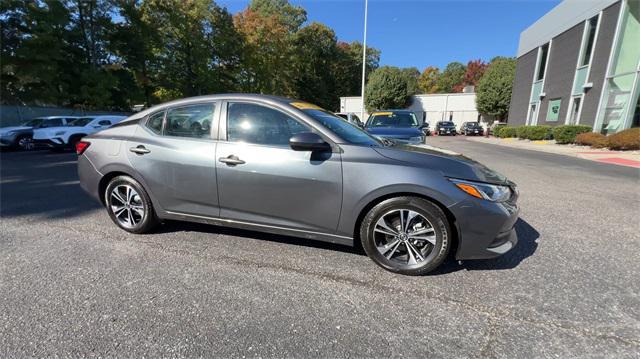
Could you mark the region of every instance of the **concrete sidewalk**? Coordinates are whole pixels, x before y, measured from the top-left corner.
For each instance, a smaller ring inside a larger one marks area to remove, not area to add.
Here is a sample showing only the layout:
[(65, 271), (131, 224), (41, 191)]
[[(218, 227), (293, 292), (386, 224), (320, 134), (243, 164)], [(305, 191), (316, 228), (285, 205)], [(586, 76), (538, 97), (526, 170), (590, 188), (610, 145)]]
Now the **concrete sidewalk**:
[(508, 147), (553, 153), (581, 158), (594, 161), (636, 168), (640, 168), (640, 151), (614, 151), (606, 149), (595, 149), (587, 146), (569, 145), (562, 145), (556, 144), (554, 140), (548, 141), (537, 141), (521, 140), (514, 138), (509, 138), (503, 139), (492, 137), (467, 137), (468, 140), (498, 145)]

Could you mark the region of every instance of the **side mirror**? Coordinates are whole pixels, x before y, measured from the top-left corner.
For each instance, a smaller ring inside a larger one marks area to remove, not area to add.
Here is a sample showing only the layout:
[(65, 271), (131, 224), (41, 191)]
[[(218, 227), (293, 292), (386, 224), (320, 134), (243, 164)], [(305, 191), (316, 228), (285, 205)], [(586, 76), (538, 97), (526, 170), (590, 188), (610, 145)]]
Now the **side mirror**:
[(310, 132), (302, 132), (292, 136), (289, 141), (290, 146), (293, 150), (298, 151), (331, 151), (331, 146), (321, 138), (318, 134)]

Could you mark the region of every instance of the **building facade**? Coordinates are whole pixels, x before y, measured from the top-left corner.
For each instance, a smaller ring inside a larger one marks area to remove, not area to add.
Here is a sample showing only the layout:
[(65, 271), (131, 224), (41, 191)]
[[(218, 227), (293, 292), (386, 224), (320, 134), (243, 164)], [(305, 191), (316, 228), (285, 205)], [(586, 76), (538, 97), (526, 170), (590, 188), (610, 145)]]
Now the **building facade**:
[[(458, 128), (464, 122), (469, 122), (482, 121), (487, 122), (491, 120), (485, 116), (479, 114), (476, 108), (476, 94), (472, 92), (467, 93), (429, 94), (416, 95), (412, 96), (410, 106), (406, 108), (416, 114), (417, 118), (424, 122), (428, 123), (432, 126), (439, 121), (453, 121)], [(351, 112), (360, 116), (362, 102), (361, 97), (340, 97), (340, 112)], [(368, 114), (365, 114), (361, 121), (366, 122)]]
[(521, 34), (517, 58), (516, 73), (509, 113), (509, 124), (513, 126), (524, 125), (549, 125), (580, 124), (592, 126), (594, 131), (608, 134), (632, 127), (640, 126), (640, 0), (565, 0), (528, 28)]

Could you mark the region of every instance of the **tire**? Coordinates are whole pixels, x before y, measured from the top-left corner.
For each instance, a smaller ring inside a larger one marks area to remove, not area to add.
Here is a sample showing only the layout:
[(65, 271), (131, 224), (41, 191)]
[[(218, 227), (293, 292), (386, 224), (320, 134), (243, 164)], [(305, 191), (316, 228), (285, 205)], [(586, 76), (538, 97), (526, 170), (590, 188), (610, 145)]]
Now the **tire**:
[[(134, 179), (128, 176), (118, 176), (110, 181), (105, 191), (104, 196), (107, 212), (114, 223), (127, 232), (139, 234), (151, 232), (159, 223), (159, 220), (153, 206), (149, 196), (142, 186)], [(127, 188), (134, 191), (127, 200)], [(113, 194), (115, 190), (117, 195)]]
[(16, 137), (15, 144), (14, 143), (15, 149), (24, 150), (30, 150), (33, 148), (32, 145), (32, 136), (28, 135), (22, 135), (18, 137)]
[[(364, 218), (360, 227), (360, 236), (363, 248), (367, 254), (376, 264), (391, 272), (407, 275), (423, 275), (439, 267), (446, 259), (451, 246), (451, 231), (449, 222), (441, 209), (431, 202), (421, 198), (413, 197), (395, 197), (384, 201), (373, 207)], [(405, 229), (398, 231), (400, 213), (403, 213), (403, 219), (410, 219)], [(419, 236), (412, 237), (410, 233), (415, 233)], [(383, 228), (380, 224), (388, 226)]]

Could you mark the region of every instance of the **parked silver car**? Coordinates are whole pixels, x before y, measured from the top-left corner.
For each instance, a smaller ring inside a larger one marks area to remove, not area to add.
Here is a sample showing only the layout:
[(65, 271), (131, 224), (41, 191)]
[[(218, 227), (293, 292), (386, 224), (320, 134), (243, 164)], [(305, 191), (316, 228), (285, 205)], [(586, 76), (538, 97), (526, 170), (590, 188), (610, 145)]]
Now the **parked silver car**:
[(475, 259), (496, 257), (510, 250), (517, 242), (514, 226), (518, 215), (516, 186), (503, 176), (468, 158), (425, 146), (417, 147), (383, 142), (315, 105), (284, 98), (259, 95), (232, 94), (190, 98), (160, 105), (141, 112), (110, 128), (86, 137), (77, 144), (79, 177), (83, 188), (103, 203), (115, 224), (132, 233), (148, 232), (164, 219), (210, 223), (351, 245), (359, 241), (370, 258), (387, 270), (412, 275), (424, 274), (439, 266), (454, 247), (456, 259)]

